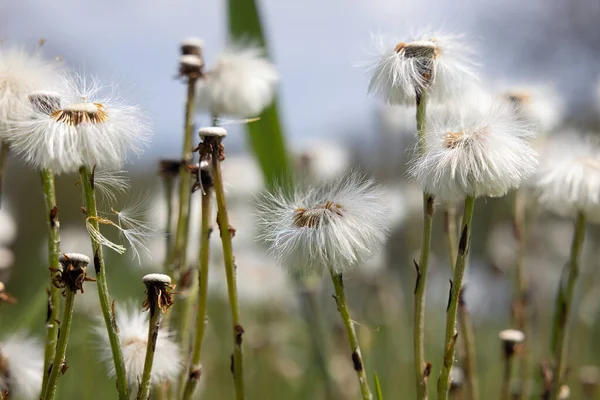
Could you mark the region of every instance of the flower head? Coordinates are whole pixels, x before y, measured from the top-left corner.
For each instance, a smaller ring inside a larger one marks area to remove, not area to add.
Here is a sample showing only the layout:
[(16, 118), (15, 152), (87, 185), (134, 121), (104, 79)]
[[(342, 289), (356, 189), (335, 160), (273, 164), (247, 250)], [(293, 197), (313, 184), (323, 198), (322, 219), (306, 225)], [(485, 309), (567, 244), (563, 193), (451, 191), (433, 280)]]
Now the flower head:
[(115, 88), (101, 86), (95, 79), (89, 79), (79, 76), (65, 76), (60, 91), (55, 93), (39, 92), (29, 94), (31, 105), (28, 111), (28, 115), (11, 130), (10, 139), (12, 148), (24, 157), (27, 162), (36, 168), (51, 168), (57, 173), (72, 172), (83, 166), (117, 169), (121, 168), (129, 152), (140, 153), (148, 138), (149, 130), (146, 119), (138, 107), (125, 105), (117, 96)]
[[(120, 332), (119, 336), (127, 377), (129, 384), (134, 385), (141, 379), (143, 371), (148, 337), (148, 314), (133, 307), (126, 308), (117, 306), (116, 315), (116, 321)], [(155, 350), (153, 368), (151, 374), (151, 380), (153, 384), (176, 378), (182, 367), (182, 361), (180, 349), (173, 339), (171, 333), (161, 328), (158, 333)], [(115, 372), (111, 349), (105, 326), (102, 324), (95, 329), (104, 344), (101, 348), (101, 357), (108, 364), (110, 376), (114, 376)]]
[(495, 197), (503, 195), (512, 188), (518, 187), (521, 181), (533, 173), (537, 165), (537, 155), (527, 140), (533, 135), (529, 128), (518, 120), (507, 107), (497, 103), (491, 103), (483, 107), (463, 110), (442, 119), (433, 118), (429, 123), (429, 129), (425, 136), (425, 151), (415, 157), (411, 166), (411, 174), (427, 193), (433, 194), (440, 200), (449, 201), (461, 199), (467, 196), (486, 196)]
[(561, 123), (563, 115), (564, 107), (563, 101), (553, 87), (541, 85), (527, 85), (529, 86), (514, 87), (504, 92), (502, 98), (511, 105), (519, 117), (536, 128), (536, 133), (541, 134), (550, 132), (554, 129)]
[(25, 400), (38, 398), (42, 382), (44, 360), (43, 359), (43, 350), (38, 341), (20, 334), (16, 334), (0, 341), (0, 392), (8, 391), (10, 398), (21, 399)]
[(24, 116), (24, 109), (27, 109), (27, 96), (35, 91), (52, 89), (57, 85), (59, 64), (43, 58), (40, 51), (31, 52), (22, 47), (0, 47), (0, 123), (6, 123)]
[(213, 68), (206, 71), (204, 79), (198, 82), (198, 104), (201, 109), (205, 109), (217, 116), (251, 117), (259, 114), (272, 102), (276, 84), (279, 79), (279, 74), (274, 66), (265, 58), (263, 49), (251, 46), (245, 46), (238, 43), (232, 45), (219, 56)]
[(259, 225), (261, 229), (261, 238), (269, 247), (275, 258), (284, 266), (295, 272), (314, 273), (322, 273), (330, 269), (336, 272), (341, 272), (366, 260), (381, 246), (387, 235), (386, 221), (387, 209), (383, 203), (380, 189), (371, 181), (358, 174), (353, 174), (346, 178), (339, 180), (330, 186), (324, 185), (320, 187), (296, 190), (289, 196), (282, 190), (275, 193), (268, 193), (261, 196), (258, 207)]
[(571, 216), (579, 211), (583, 211), (589, 219), (597, 221), (600, 219), (600, 142), (596, 137), (589, 135), (585, 136), (574, 132), (550, 138), (541, 151), (542, 155), (540, 165), (533, 179), (533, 183), (538, 192), (540, 203), (546, 208), (560, 215)]
[(395, 104), (414, 105), (417, 97), (426, 92), (432, 100), (440, 102), (459, 96), (470, 83), (477, 79), (477, 75), (473, 70), (475, 63), (470, 59), (472, 51), (460, 35), (450, 35), (434, 33), (418, 35), (409, 41), (394, 40), (390, 41), (377, 37), (376, 44), (378, 52), (378, 58), (372, 65), (370, 69), (371, 75), (368, 91), (380, 97), (388, 103)]

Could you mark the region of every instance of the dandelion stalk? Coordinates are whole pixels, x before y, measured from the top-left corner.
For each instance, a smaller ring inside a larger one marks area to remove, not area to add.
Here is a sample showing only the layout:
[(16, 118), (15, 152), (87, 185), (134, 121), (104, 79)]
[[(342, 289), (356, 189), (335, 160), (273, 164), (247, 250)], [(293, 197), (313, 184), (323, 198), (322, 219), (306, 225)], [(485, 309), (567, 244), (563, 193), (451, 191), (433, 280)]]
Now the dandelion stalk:
[(343, 320), (352, 353), (352, 359), (359, 382), (361, 390), (362, 400), (372, 400), (372, 395), (368, 383), (367, 374), (365, 370), (360, 348), (358, 340), (350, 314), (345, 295), (342, 274), (330, 269), (330, 273), (335, 291), (335, 298), (338, 310), (342, 319)]
[[(472, 400), (479, 400), (479, 395), (475, 351), (474, 334), (467, 307), (462, 292), (459, 299), (458, 317), (461, 339), (464, 346), (464, 370), (467, 383), (467, 388), (468, 398)], [(457, 243), (456, 208), (453, 204), (447, 203), (445, 213), (445, 230), (450, 259), (450, 263), (453, 273), (455, 268), (455, 262), (457, 255)]]
[[(517, 247), (516, 252), (515, 275), (515, 297), (513, 303), (513, 316), (515, 325), (517, 329), (525, 333), (526, 340), (529, 340), (531, 331), (530, 329), (528, 295), (528, 280), (524, 264), (524, 260), (526, 249), (525, 222), (525, 208), (524, 199), (520, 191), (516, 191), (514, 201), (514, 230)], [(528, 389), (527, 385), (529, 380), (530, 358), (530, 351), (526, 349), (519, 354), (520, 360), (520, 381), (519, 392), (517, 398), (520, 400), (524, 399)]]
[(556, 400), (560, 399), (560, 388), (564, 383), (564, 375), (566, 364), (568, 344), (568, 323), (572, 309), (575, 287), (579, 274), (579, 262), (585, 237), (586, 220), (583, 212), (579, 212), (576, 218), (575, 227), (572, 241), (570, 257), (568, 264), (568, 279), (566, 285), (560, 280), (557, 296), (553, 322), (552, 341), (552, 349), (556, 367), (554, 372), (551, 399)]
[(57, 321), (58, 320), (60, 299), (60, 291), (52, 282), (54, 275), (53, 270), (58, 270), (59, 266), (59, 244), (60, 242), (59, 229), (58, 208), (56, 204), (55, 182), (53, 170), (43, 169), (41, 174), (48, 226), (48, 252), (50, 272), (50, 280), (48, 312), (46, 321), (47, 327), (45, 342), (44, 372), (42, 386), (42, 393), (44, 393), (48, 382), (48, 372), (54, 358), (59, 328)]
[(503, 373), (501, 385), (500, 400), (509, 400), (510, 390), (510, 382), (512, 371), (512, 362), (511, 358), (504, 357), (503, 369)]
[[(417, 270), (417, 278), (414, 295), (415, 296), (414, 313), (414, 364), (418, 399), (422, 400), (427, 398), (427, 382), (429, 367), (425, 364), (424, 344), (426, 285), (431, 239), (434, 208), (434, 197), (424, 192), (423, 197), (423, 227), (421, 243), (421, 250), (419, 263), (415, 265)], [(426, 95), (423, 91), (417, 98), (417, 110), (416, 115), (419, 146), (419, 150), (422, 154), (425, 148), (426, 112)]]
[(232, 243), (232, 231), (229, 224), (229, 220), (224, 190), (223, 180), (220, 162), (223, 155), (222, 150), (221, 138), (213, 138), (212, 142), (212, 170), (217, 206), (217, 223), (220, 231), (227, 283), (228, 294), (232, 317), (232, 331), (234, 343), (234, 348), (232, 360), (233, 364), (232, 368), (235, 386), (236, 396), (237, 400), (244, 400), (244, 386), (242, 340), (244, 330), (240, 322), (240, 317), (237, 293), (236, 275)]
[[(109, 302), (109, 296), (106, 278), (106, 272), (102, 248), (97, 239), (91, 237), (92, 247), (94, 254), (94, 264), (97, 282), (99, 301), (107, 331), (114, 362), (115, 371), (117, 379), (117, 388), (120, 400), (127, 400), (129, 397), (129, 392), (122, 352), (120, 345), (118, 330)], [(85, 203), (86, 208), (86, 212), (89, 222), (96, 231), (99, 231), (98, 217), (93, 179), (93, 174), (87, 166), (82, 166), (79, 170)]]
[(454, 272), (454, 276), (451, 284), (449, 301), (447, 309), (447, 314), (442, 367), (438, 383), (438, 400), (444, 400), (448, 398), (449, 382), (450, 370), (454, 360), (454, 353), (456, 341), (458, 335), (456, 331), (456, 324), (459, 301), (469, 248), (470, 242), (472, 220), (475, 202), (475, 198), (471, 196), (467, 196), (465, 202), (461, 232)]
[(200, 258), (199, 277), (199, 287), (194, 346), (188, 377), (183, 396), (183, 400), (188, 400), (192, 398), (196, 386), (201, 376), (201, 368), (200, 364), (202, 345), (206, 324), (206, 317), (208, 292), (209, 264), (209, 240), (212, 229), (211, 225), (212, 209), (212, 188), (204, 188), (202, 195), (201, 238), (199, 260)]

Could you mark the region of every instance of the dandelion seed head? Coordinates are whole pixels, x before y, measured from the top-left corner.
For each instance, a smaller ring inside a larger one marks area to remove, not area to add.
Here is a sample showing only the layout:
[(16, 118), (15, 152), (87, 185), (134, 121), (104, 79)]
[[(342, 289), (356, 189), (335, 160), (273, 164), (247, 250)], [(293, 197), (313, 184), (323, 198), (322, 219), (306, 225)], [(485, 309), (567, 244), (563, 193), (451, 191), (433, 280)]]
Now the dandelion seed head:
[(371, 75), (368, 91), (390, 104), (413, 105), (422, 93), (427, 93), (430, 99), (435, 102), (442, 102), (462, 96), (467, 86), (478, 79), (474, 70), (476, 63), (471, 60), (473, 51), (461, 35), (456, 35), (440, 33), (429, 33), (415, 36), (412, 40), (400, 41), (377, 36), (374, 41), (377, 52), (377, 59), (369, 65), (369, 71)]
[(53, 98), (51, 103), (41, 108), (39, 102), (41, 96), (30, 98), (33, 102), (20, 120), (13, 124), (8, 135), (12, 149), (19, 154), (33, 167), (51, 169), (56, 173), (75, 172), (82, 166), (110, 169), (120, 169), (130, 154), (139, 154), (148, 142), (150, 132), (147, 119), (138, 107), (126, 105), (118, 96), (118, 92), (115, 86), (102, 86), (96, 79), (73, 75), (63, 75), (59, 92), (60, 102)]
[(552, 86), (539, 84), (537, 85), (526, 85), (514, 86), (503, 91), (502, 97), (513, 109), (517, 114), (518, 117), (523, 119), (527, 123), (533, 125), (538, 135), (546, 134), (552, 131), (559, 126), (562, 121), (564, 114), (564, 101)]
[(342, 272), (369, 259), (380, 247), (387, 236), (387, 209), (383, 202), (382, 192), (373, 182), (358, 174), (352, 174), (331, 184), (325, 184), (312, 188), (299, 188), (289, 195), (282, 191), (260, 195), (258, 205), (258, 223), (261, 232), (260, 239), (266, 243), (275, 259), (284, 267), (294, 272), (309, 274), (321, 274), (330, 269), (337, 272)]
[(520, 343), (524, 341), (525, 339), (525, 334), (521, 331), (513, 329), (508, 329), (506, 330), (502, 330), (498, 335), (500, 340), (504, 342)]
[(267, 60), (261, 48), (241, 43), (233, 43), (218, 57), (214, 66), (205, 72), (204, 79), (198, 82), (198, 107), (202, 110), (207, 110), (215, 116), (228, 116), (244, 118), (257, 116), (273, 101), (275, 86), (279, 79), (279, 74), (274, 65)]
[(489, 103), (483, 102), (481, 107), (461, 109), (457, 114), (441, 118), (431, 118), (428, 122), (428, 130), (424, 139), (425, 144), (423, 153), (417, 154), (411, 163), (410, 174), (425, 192), (435, 195), (440, 201), (456, 201), (468, 196), (479, 197), (483, 196), (496, 197), (505, 195), (510, 189), (518, 187), (522, 181), (532, 175), (537, 165), (537, 154), (528, 142), (533, 136), (531, 129), (516, 118), (507, 107), (497, 102)]
[(168, 285), (172, 284), (171, 283), (171, 279), (168, 275), (156, 273), (151, 273), (153, 274), (148, 274), (144, 275), (143, 280), (144, 283), (160, 283)]
[(225, 128), (219, 127), (201, 127), (198, 132), (199, 136), (203, 139), (207, 137), (223, 137), (227, 136), (227, 131)]
[(31, 400), (38, 399), (42, 381), (44, 360), (43, 359), (43, 349), (37, 340), (30, 338), (23, 334), (19, 333), (6, 338), (0, 342), (0, 391), (8, 390), (11, 398), (27, 400)]
[(182, 66), (193, 69), (198, 69), (204, 66), (204, 62), (203, 61), (198, 55), (192, 54), (187, 54), (189, 55), (184, 55), (180, 56), (179, 61)]
[(194, 54), (200, 56), (203, 48), (204, 48), (204, 40), (197, 37), (190, 37), (181, 41), (180, 45), (181, 49), (181, 53), (184, 55)]
[[(136, 385), (141, 379), (143, 373), (148, 334), (148, 314), (133, 306), (125, 307), (116, 307), (116, 322), (119, 328), (119, 337), (128, 381), (130, 385)], [(175, 379), (181, 370), (183, 364), (181, 352), (173, 337), (172, 333), (164, 329), (160, 329), (157, 336), (153, 367), (151, 374), (151, 383), (154, 384)], [(100, 356), (107, 365), (110, 376), (116, 376), (109, 339), (103, 321), (99, 321), (96, 332), (102, 343)]]
[(600, 141), (593, 135), (587, 135), (574, 132), (566, 132), (565, 134), (554, 136), (547, 140), (541, 151), (541, 160), (540, 165), (532, 181), (538, 195), (538, 200), (543, 207), (561, 216), (573, 216), (579, 211), (583, 211), (591, 222), (600, 222)]

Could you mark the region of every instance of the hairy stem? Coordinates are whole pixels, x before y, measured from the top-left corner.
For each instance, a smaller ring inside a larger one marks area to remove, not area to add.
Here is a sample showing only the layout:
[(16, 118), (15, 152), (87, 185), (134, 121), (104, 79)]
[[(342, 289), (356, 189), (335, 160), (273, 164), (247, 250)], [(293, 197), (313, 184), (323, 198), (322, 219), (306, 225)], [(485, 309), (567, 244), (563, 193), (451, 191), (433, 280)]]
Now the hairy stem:
[[(117, 382), (117, 388), (120, 400), (127, 400), (129, 397), (129, 392), (122, 352), (115, 316), (111, 309), (110, 300), (106, 277), (106, 271), (102, 247), (98, 241), (91, 237), (92, 248), (94, 253), (94, 264), (98, 291), (99, 301), (107, 331), (113, 357)], [(93, 176), (88, 167), (82, 166), (79, 170), (81, 183), (83, 188), (83, 193), (85, 201), (86, 213), (90, 223), (95, 230), (99, 231), (99, 223), (96, 221), (98, 216)]]
[(150, 390), (151, 373), (153, 366), (153, 362), (157, 340), (159, 332), (161, 315), (161, 310), (158, 306), (158, 300), (154, 291), (149, 288), (148, 290), (149, 304), (149, 310), (150, 314), (146, 352), (142, 377), (137, 397), (138, 400), (145, 400), (149, 398)]
[(237, 292), (236, 275), (232, 243), (232, 232), (230, 229), (229, 220), (224, 190), (223, 180), (220, 162), (220, 150), (219, 152), (220, 140), (217, 144), (213, 146), (212, 161), (212, 171), (218, 212), (217, 219), (223, 250), (224, 263), (227, 281), (228, 294), (232, 317), (232, 331), (234, 343), (234, 348), (232, 360), (233, 365), (231, 369), (233, 373), (237, 400), (244, 400), (244, 392), (243, 359), (242, 344), (243, 328), (240, 322), (240, 317)]
[(9, 144), (5, 141), (1, 141), (0, 144), (0, 209), (2, 205), (5, 173), (8, 157), (10, 151)]
[(360, 386), (362, 398), (364, 400), (368, 400), (372, 399), (372, 395), (368, 383), (367, 373), (366, 373), (358, 340), (345, 296), (342, 274), (334, 271), (330, 268), (330, 273), (335, 291), (335, 298), (338, 310), (344, 324), (348, 337), (354, 369), (358, 378)]
[(568, 279), (565, 286), (562, 278), (559, 284), (553, 322), (553, 354), (556, 366), (553, 377), (551, 398), (555, 400), (559, 399), (560, 388), (564, 382), (567, 356), (568, 350), (568, 338), (569, 334), (568, 325), (573, 303), (575, 288), (579, 274), (579, 262), (585, 237), (586, 223), (585, 217), (583, 213), (579, 212), (576, 218), (575, 226), (568, 265)]
[(530, 351), (528, 343), (530, 339), (531, 329), (530, 313), (528, 301), (528, 292), (529, 288), (527, 275), (524, 264), (526, 250), (525, 207), (524, 197), (520, 191), (516, 191), (514, 201), (514, 219), (513, 224), (516, 243), (517, 247), (516, 252), (514, 281), (513, 318), (513, 322), (518, 330), (522, 331), (525, 335), (525, 340), (523, 343), (523, 348), (518, 355), (520, 361), (519, 370), (519, 391), (517, 396), (517, 400), (524, 399), (529, 390), (528, 389), (530, 366)]
[[(464, 349), (464, 363), (463, 368), (467, 385), (467, 399), (474, 400), (478, 400), (479, 396), (475, 349), (475, 342), (473, 329), (467, 307), (462, 294), (459, 299), (458, 317), (459, 325), (459, 330)], [(452, 204), (447, 204), (445, 212), (445, 230), (449, 253), (451, 269), (454, 272), (457, 253), (457, 239), (456, 214), (456, 207)]]
[(464, 210), (459, 243), (453, 278), (451, 285), (449, 303), (448, 302), (444, 345), (444, 351), (440, 376), (438, 382), (438, 400), (446, 400), (448, 396), (450, 370), (453, 364), (456, 340), (458, 335), (456, 331), (456, 323), (461, 289), (470, 245), (471, 227), (475, 201), (474, 197), (468, 196), (465, 200)]
[(52, 400), (55, 398), (58, 381), (59, 376), (64, 372), (63, 365), (65, 365), (65, 359), (70, 329), (72, 320), (75, 292), (69, 287), (65, 287), (66, 295), (59, 336), (56, 347), (55, 356), (52, 364), (50, 367), (50, 372), (48, 382), (43, 399), (46, 400)]
[(200, 260), (199, 273), (199, 288), (194, 346), (189, 369), (188, 377), (183, 396), (183, 400), (188, 400), (192, 398), (196, 386), (201, 376), (201, 365), (200, 365), (202, 345), (206, 324), (208, 290), (209, 268), (209, 240), (212, 229), (211, 225), (212, 209), (212, 190), (207, 187), (202, 195), (201, 238), (199, 260)]
[(50, 280), (49, 285), (48, 310), (46, 318), (46, 326), (47, 328), (45, 342), (44, 373), (41, 393), (45, 393), (49, 376), (48, 373), (51, 365), (54, 358), (58, 335), (59, 327), (57, 322), (59, 313), (60, 295), (60, 291), (52, 282), (55, 273), (59, 268), (59, 243), (60, 245), (58, 209), (56, 202), (55, 183), (53, 170), (44, 169), (41, 174), (48, 228), (48, 264), (51, 269), (49, 273)]

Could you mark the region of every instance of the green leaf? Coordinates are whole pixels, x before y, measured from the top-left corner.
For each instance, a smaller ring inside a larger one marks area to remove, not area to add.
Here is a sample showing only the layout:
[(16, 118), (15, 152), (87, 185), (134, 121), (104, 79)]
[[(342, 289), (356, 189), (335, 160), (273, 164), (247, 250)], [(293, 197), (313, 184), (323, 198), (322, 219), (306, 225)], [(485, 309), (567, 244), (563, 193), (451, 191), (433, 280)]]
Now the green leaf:
[[(277, 182), (282, 182), (285, 178), (289, 178), (289, 160), (286, 150), (285, 139), (279, 117), (277, 99), (275, 99), (272, 105), (266, 108), (260, 116), (260, 120), (246, 125), (250, 147), (256, 156), (265, 178), (265, 182), (270, 186)], [(258, 43), (268, 51), (266, 39), (264, 35), (258, 8), (255, 0), (228, 0), (228, 20), (230, 37), (234, 40), (248, 40)]]
[(383, 400), (383, 395), (379, 380), (378, 375), (375, 371), (374, 374), (375, 386), (376, 390), (377, 400)]

